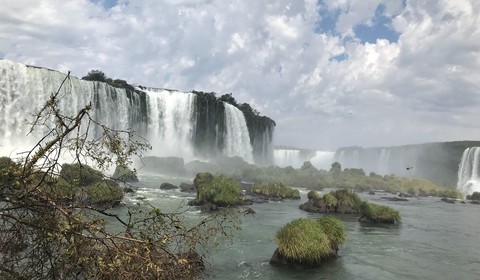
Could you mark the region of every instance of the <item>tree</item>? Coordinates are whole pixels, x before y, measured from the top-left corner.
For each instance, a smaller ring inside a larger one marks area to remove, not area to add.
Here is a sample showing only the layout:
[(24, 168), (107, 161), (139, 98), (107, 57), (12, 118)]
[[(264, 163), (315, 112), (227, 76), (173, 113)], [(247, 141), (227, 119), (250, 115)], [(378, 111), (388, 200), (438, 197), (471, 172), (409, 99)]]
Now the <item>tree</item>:
[(342, 168), (340, 163), (336, 162), (334, 162), (333, 164), (332, 162), (331, 169), (328, 171), (331, 173), (335, 173), (333, 174), (340, 173), (342, 172)]
[[(183, 222), (181, 212), (165, 213), (149, 205), (142, 205), (128, 208), (126, 216), (121, 216), (106, 209), (72, 200), (67, 203), (56, 195), (63, 190), (58, 183), (60, 176), (60, 158), (66, 154), (73, 156), (73, 163), (82, 166), (88, 162), (103, 170), (113, 164), (129, 165), (131, 156), (139, 155), (151, 146), (132, 131), (113, 130), (97, 122), (91, 115), (91, 105), (87, 104), (73, 116), (65, 116), (58, 105), (60, 89), (53, 93), (36, 116), (30, 132), (47, 131), (33, 148), (16, 161), (6, 158), (0, 158), (0, 279), (192, 279), (197, 277), (204, 267), (203, 257), (219, 236), (228, 236), (229, 232), (237, 227), (236, 219), (226, 212), (211, 215), (190, 226)], [(75, 178), (68, 182), (78, 188), (85, 188)], [(90, 135), (93, 129), (100, 129), (101, 134)], [(70, 79), (68, 74), (60, 87)]]
[(82, 77), (83, 80), (94, 81), (106, 82), (108, 78), (102, 71), (98, 70), (91, 70), (86, 76)]

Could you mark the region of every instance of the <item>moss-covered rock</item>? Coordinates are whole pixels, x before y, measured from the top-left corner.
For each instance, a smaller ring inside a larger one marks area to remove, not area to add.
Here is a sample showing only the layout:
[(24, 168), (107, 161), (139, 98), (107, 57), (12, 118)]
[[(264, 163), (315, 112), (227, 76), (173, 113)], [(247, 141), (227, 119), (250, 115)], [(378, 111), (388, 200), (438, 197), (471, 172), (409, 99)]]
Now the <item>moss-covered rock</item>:
[(81, 164), (63, 164), (60, 175), (54, 183), (50, 184), (44, 184), (44, 187), (47, 188), (52, 197), (60, 202), (67, 203), (76, 203), (86, 205), (100, 206), (106, 208), (116, 206), (123, 197), (123, 190), (116, 182), (105, 179), (102, 173), (85, 164), (80, 165)]
[(272, 182), (265, 184), (255, 184), (252, 188), (252, 192), (259, 195), (264, 196), (268, 198), (278, 198), (283, 199), (287, 198), (294, 199), (299, 199), (300, 195), (299, 191), (289, 187), (280, 182)]
[(317, 200), (321, 198), (320, 194), (316, 191), (311, 191), (307, 194), (307, 198), (310, 200)]
[(64, 180), (68, 183), (77, 186), (87, 186), (97, 182), (103, 181), (104, 177), (102, 173), (85, 164), (74, 163), (76, 164), (63, 164), (60, 173), (60, 178)]
[(362, 201), (358, 196), (358, 195), (351, 191), (346, 189), (342, 189), (340, 190), (336, 190), (326, 194), (322, 197), (318, 196), (320, 195), (315, 196), (311, 195), (306, 203), (300, 205), (300, 209), (308, 212), (321, 213), (358, 213), (359, 207)]
[(137, 176), (135, 172), (129, 169), (127, 166), (123, 165), (118, 165), (120, 166), (117, 166), (113, 175), (112, 176), (113, 179), (125, 182), (137, 182), (139, 181)]
[(365, 201), (361, 203), (360, 208), (361, 217), (359, 219), (360, 221), (374, 223), (381, 223), (394, 224), (399, 222), (401, 217), (399, 212), (390, 207), (371, 203)]
[(197, 198), (189, 203), (191, 205), (203, 205), (209, 203), (211, 203), (219, 207), (228, 207), (243, 204), (243, 200), (241, 198), (241, 191), (239, 183), (232, 179), (224, 176), (214, 176), (209, 173), (199, 173), (194, 180), (194, 185), (197, 191)]
[(270, 261), (271, 265), (299, 268), (306, 268), (318, 266), (323, 260), (337, 256), (338, 247), (346, 241), (346, 233), (345, 228), (342, 222), (335, 218), (330, 216), (326, 216), (319, 220), (297, 219), (289, 223), (277, 232), (276, 239), (278, 247), (274, 253)]

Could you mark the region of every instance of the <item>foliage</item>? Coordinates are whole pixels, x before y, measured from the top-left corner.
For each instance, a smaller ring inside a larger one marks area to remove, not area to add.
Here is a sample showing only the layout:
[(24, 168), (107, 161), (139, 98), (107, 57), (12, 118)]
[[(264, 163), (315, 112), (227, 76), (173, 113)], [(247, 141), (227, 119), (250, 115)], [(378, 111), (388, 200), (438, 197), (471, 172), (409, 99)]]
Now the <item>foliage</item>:
[(480, 200), (480, 192), (474, 192), (470, 195), (468, 195), (467, 194), (466, 199), (471, 200)]
[(280, 254), (291, 260), (302, 263), (317, 263), (323, 258), (329, 257), (335, 255), (339, 245), (343, 244), (346, 239), (346, 232), (342, 222), (335, 218), (330, 216), (326, 216), (319, 220), (299, 219), (291, 221), (277, 232), (276, 239)]
[(338, 244), (336, 245), (342, 244), (345, 242), (347, 237), (345, 225), (338, 219), (333, 216), (329, 215), (326, 215), (317, 221), (321, 224), (323, 230), (327, 235), (329, 237), (333, 244)]
[(325, 203), (327, 207), (331, 207), (335, 208), (337, 205), (337, 200), (335, 196), (330, 193), (328, 193), (323, 196), (323, 200)]
[(336, 200), (336, 204), (337, 206), (341, 204), (342, 204), (351, 208), (355, 210), (358, 210), (360, 205), (362, 201), (358, 196), (356, 193), (347, 189), (339, 189), (341, 190), (336, 190), (330, 193)]
[(318, 192), (314, 191), (309, 191), (308, 195), (307, 193), (307, 198), (310, 200), (317, 200), (321, 198), (321, 197)]
[(265, 184), (255, 184), (252, 189), (252, 192), (257, 194), (271, 197), (286, 198), (291, 198), (296, 199), (300, 198), (300, 194), (299, 191), (286, 186), (282, 183), (277, 181), (278, 182), (272, 182)]
[(86, 76), (82, 77), (83, 80), (94, 81), (106, 82), (107, 78), (107, 77), (104, 72), (103, 72), (99, 70), (91, 70)]
[(118, 186), (118, 185), (114, 183), (109, 183), (104, 181), (102, 182), (93, 183), (82, 190), (85, 192), (87, 198), (91, 204), (98, 205), (102, 205), (106, 203), (110, 203), (114, 205), (118, 204), (123, 197), (123, 189)]
[(214, 176), (209, 173), (199, 173), (194, 180), (194, 184), (197, 190), (197, 198), (194, 204), (203, 204), (209, 202), (221, 207), (234, 206), (242, 204), (241, 194), (241, 190), (239, 184), (232, 179), (224, 176)]
[[(196, 279), (204, 266), (203, 257), (221, 236), (228, 236), (232, 230), (237, 228), (237, 218), (224, 211), (204, 218), (196, 223), (184, 221), (180, 212), (165, 213), (149, 205), (133, 206), (125, 210), (126, 217), (88, 203), (69, 203), (75, 199), (87, 198), (99, 203), (105, 201), (105, 197), (120, 197), (120, 190), (103, 177), (98, 181), (100, 174), (87, 168), (86, 161), (103, 170), (113, 164), (122, 165), (129, 163), (131, 156), (138, 155), (151, 146), (133, 132), (113, 130), (98, 123), (91, 115), (89, 103), (75, 115), (65, 115), (58, 105), (60, 90), (52, 94), (38, 113), (32, 125), (31, 132), (41, 133), (38, 143), (19, 160), (0, 158), (0, 279)], [(58, 160), (64, 154), (74, 155), (73, 165), (61, 166)], [(89, 136), (90, 129), (96, 129), (95, 138)], [(70, 80), (68, 74), (62, 85)]]
[(364, 201), (360, 205), (360, 211), (361, 215), (365, 217), (369, 220), (374, 222), (389, 223), (395, 223), (400, 221), (400, 213), (396, 210), (392, 209), (391, 207), (380, 205), (375, 204)]

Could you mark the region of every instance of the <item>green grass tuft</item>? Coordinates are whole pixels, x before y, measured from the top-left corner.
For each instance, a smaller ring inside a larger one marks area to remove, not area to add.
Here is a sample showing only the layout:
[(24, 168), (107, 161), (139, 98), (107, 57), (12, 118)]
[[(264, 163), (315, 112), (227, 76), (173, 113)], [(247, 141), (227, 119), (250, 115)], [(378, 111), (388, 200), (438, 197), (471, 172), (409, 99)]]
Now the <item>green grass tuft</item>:
[(321, 220), (298, 219), (294, 220), (286, 225), (277, 232), (276, 238), (279, 252), (286, 258), (299, 263), (317, 263), (323, 258), (336, 255), (337, 247), (346, 241), (346, 232), (343, 223), (339, 220), (331, 216), (324, 216)]
[(360, 204), (360, 211), (361, 215), (366, 217), (370, 220), (376, 222), (390, 223), (394, 223), (399, 222), (401, 218), (399, 212), (390, 207), (371, 203), (365, 201)]

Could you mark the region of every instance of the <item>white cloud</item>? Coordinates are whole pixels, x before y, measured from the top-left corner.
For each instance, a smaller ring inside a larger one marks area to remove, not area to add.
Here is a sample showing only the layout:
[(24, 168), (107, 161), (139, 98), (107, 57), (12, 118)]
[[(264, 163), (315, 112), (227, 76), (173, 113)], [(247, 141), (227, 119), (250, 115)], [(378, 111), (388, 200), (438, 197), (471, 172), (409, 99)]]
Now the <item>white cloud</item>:
[[(342, 145), (383, 145), (472, 138), (478, 137), (480, 130), (472, 121), (480, 118), (480, 18), (480, 2), (473, 0), (448, 1), (444, 0), (407, 1), (387, 0), (364, 1), (326, 0), (319, 7), (317, 1), (239, 1), (193, 1), (120, 1), (118, 5), (110, 9), (85, 0), (62, 0), (35, 1), (19, 0), (3, 3), (0, 13), (0, 53), (7, 59), (62, 70), (72, 70), (73, 75), (82, 76), (92, 69), (100, 69), (110, 76), (145, 85), (188, 90), (193, 89), (233, 94), (241, 102), (250, 102), (278, 122), (276, 143), (297, 146), (332, 148)], [(385, 6), (384, 15), (392, 18), (392, 26), (400, 35), (398, 42), (379, 40), (372, 44), (362, 44), (360, 39), (343, 40), (347, 36), (355, 36), (352, 29), (359, 24), (371, 24), (379, 3)], [(340, 35), (314, 33), (325, 9), (340, 12), (336, 27)], [(338, 61), (331, 58), (342, 54), (347, 59)]]

